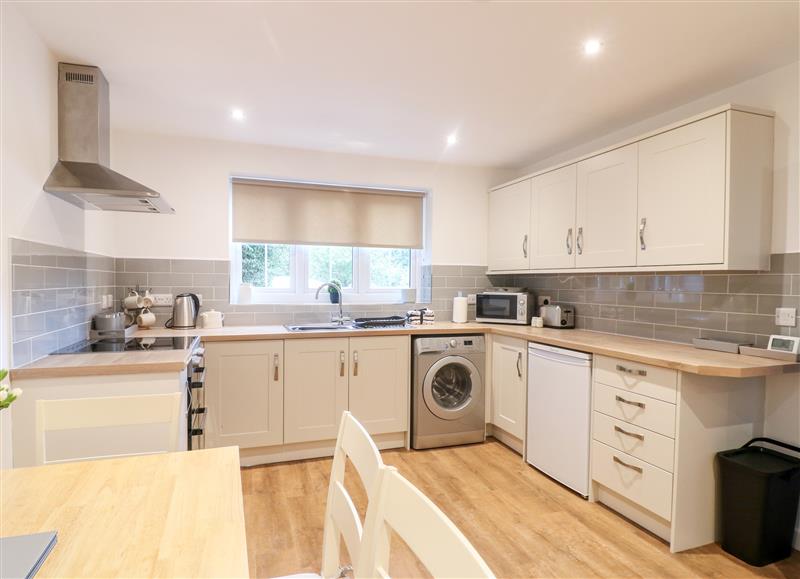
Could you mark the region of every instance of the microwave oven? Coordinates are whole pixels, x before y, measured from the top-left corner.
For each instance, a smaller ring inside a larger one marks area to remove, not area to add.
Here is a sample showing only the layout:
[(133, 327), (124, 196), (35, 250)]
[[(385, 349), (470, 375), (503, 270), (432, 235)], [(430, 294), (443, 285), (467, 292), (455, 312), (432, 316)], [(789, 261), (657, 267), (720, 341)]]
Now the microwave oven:
[(533, 314), (534, 302), (532, 294), (525, 292), (491, 291), (476, 294), (476, 321), (480, 322), (501, 323), (528, 325)]

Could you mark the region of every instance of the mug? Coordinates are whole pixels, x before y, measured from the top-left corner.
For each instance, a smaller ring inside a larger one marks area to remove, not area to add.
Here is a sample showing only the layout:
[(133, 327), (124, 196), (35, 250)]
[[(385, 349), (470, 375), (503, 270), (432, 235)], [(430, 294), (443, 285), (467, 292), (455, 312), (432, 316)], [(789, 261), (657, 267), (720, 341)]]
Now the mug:
[(137, 324), (141, 327), (150, 327), (155, 324), (156, 320), (155, 314), (144, 308), (137, 318)]
[(152, 308), (154, 304), (152, 296), (149, 290), (148, 289), (142, 297), (143, 308), (147, 309)]
[(128, 310), (141, 309), (145, 307), (144, 302), (144, 298), (137, 293), (136, 291), (132, 291), (123, 301), (123, 307)]

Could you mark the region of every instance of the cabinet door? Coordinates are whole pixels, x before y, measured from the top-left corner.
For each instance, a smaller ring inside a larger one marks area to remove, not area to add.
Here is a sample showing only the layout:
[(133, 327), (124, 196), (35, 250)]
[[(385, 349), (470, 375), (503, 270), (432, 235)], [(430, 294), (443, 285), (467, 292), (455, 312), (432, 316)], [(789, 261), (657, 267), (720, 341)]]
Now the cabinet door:
[(722, 263), (724, 259), (726, 143), (726, 113), (722, 113), (646, 139), (639, 143), (638, 225), (641, 233), (637, 256), (637, 266)]
[(530, 244), (529, 233), (530, 228), (531, 180), (526, 180), (489, 192), (488, 266), (490, 270), (498, 271), (505, 270), (525, 270), (529, 268), (529, 248)]
[(260, 340), (236, 342), (207, 342), (205, 354), (206, 372), (205, 390), (208, 415), (206, 419), (206, 442), (208, 447), (237, 445), (243, 448), (283, 444), (283, 341)]
[(370, 434), (375, 434), (408, 431), (410, 345), (409, 336), (392, 336), (390, 337), (359, 337), (350, 339), (349, 410), (364, 426)]
[(327, 440), (336, 438), (342, 413), (347, 410), (348, 402), (349, 343), (347, 338), (326, 338), (322, 339), (288, 339), (285, 344), (284, 409), (284, 443)]
[(524, 439), (526, 398), (527, 392), (527, 345), (526, 341), (496, 335), (493, 339), (492, 352), (492, 423), (520, 439)]
[(575, 266), (575, 220), (576, 198), (576, 165), (574, 164), (534, 177), (532, 183), (531, 229), (532, 247), (531, 269), (571, 268)]
[(576, 267), (609, 267), (632, 266), (636, 265), (637, 174), (637, 143), (629, 145), (577, 163), (576, 244)]

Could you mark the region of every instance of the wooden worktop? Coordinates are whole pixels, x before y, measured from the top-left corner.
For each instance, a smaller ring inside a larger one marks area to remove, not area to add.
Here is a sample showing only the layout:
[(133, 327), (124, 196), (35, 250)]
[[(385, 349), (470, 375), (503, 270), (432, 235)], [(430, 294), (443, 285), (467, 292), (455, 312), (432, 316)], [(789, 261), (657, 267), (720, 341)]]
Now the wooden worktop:
[[(689, 345), (573, 329), (567, 330), (498, 324), (438, 322), (434, 324), (393, 329), (336, 330), (290, 332), (283, 326), (231, 326), (217, 329), (174, 330), (163, 328), (137, 331), (133, 337), (200, 336), (203, 342), (369, 336), (459, 334), (489, 334), (510, 336), (530, 341), (629, 360), (701, 375), (732, 377), (749, 377), (775, 375), (800, 370), (800, 364), (764, 358), (696, 349)], [(179, 370), (186, 364), (185, 353), (151, 352), (108, 353), (51, 356), (12, 371), (12, 380), (51, 376), (63, 376), (134, 373)]]
[(215, 449), (0, 470), (3, 491), (1, 500), (0, 535), (4, 537), (57, 530), (57, 542), (36, 577), (248, 577), (247, 551), (238, 448), (227, 447)]

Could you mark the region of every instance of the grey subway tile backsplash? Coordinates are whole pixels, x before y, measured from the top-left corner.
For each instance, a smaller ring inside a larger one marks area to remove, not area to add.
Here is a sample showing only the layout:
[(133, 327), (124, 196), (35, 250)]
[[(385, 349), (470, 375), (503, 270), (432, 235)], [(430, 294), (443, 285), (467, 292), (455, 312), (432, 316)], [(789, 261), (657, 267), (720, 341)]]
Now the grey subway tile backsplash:
[(798, 327), (787, 328), (774, 325), (775, 307), (792, 307), (800, 309), (800, 253), (771, 255), (771, 272), (722, 272), (628, 273), (522, 274), (511, 276), (489, 276), (495, 285), (511, 285), (527, 287), (536, 295), (548, 295), (561, 302), (573, 304), (576, 309), (576, 326), (587, 330), (637, 336), (677, 342), (689, 342), (694, 336), (748, 341), (764, 347), (770, 334), (799, 335)]

